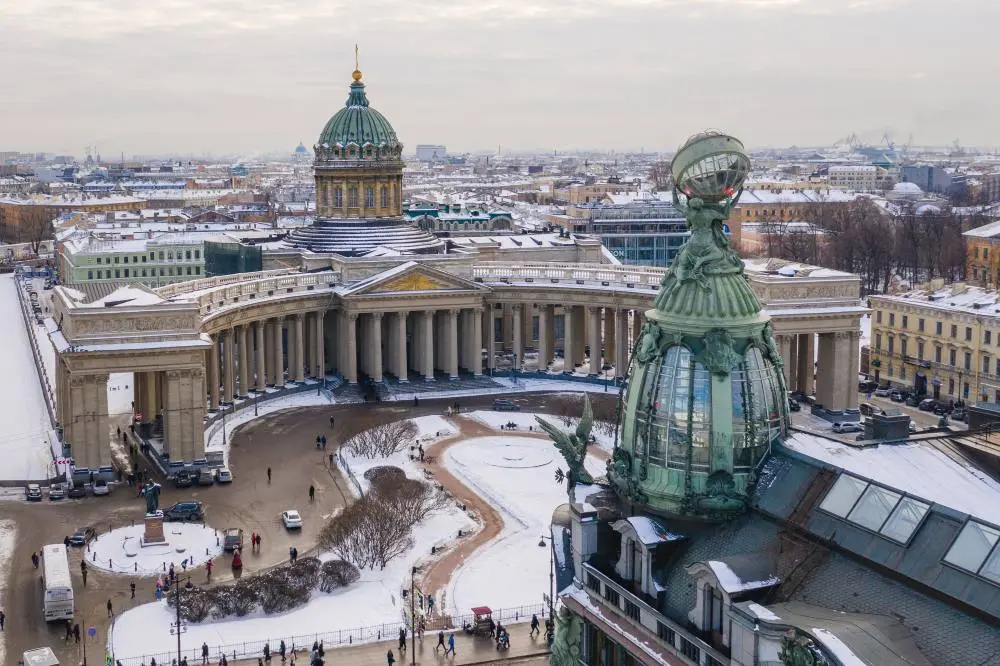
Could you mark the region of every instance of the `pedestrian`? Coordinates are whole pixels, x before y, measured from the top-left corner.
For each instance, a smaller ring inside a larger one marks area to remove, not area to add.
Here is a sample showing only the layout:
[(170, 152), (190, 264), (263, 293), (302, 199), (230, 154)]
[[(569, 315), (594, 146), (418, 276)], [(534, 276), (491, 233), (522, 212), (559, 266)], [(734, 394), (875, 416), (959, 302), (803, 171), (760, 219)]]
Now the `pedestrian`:
[(251, 547), (253, 553), (256, 549), (256, 532), (252, 532), (251, 535)]
[(263, 654), (265, 662), (270, 663), (271, 659), (269, 643), (265, 643), (263, 650)]
[(329, 464), (332, 469), (334, 466), (334, 453), (330, 453), (329, 456)]
[(316, 446), (317, 450), (321, 448), (321, 446), (322, 440), (320, 435), (316, 435)]
[(445, 637), (443, 631), (439, 631), (438, 636), (438, 641), (435, 647), (435, 652), (437, 652), (439, 648), (443, 648), (447, 651), (445, 644)]
[(5, 615), (4, 611), (0, 610), (0, 631), (4, 631)]
[(330, 427), (332, 430), (334, 427), (335, 423), (335, 419), (332, 415), (329, 419)]
[(279, 653), (283, 664), (286, 660), (286, 646), (284, 640), (282, 639), (279, 646)]
[(289, 557), (290, 563), (294, 563), (294, 547), (290, 546), (289, 549)]
[(315, 487), (312, 485), (310, 485), (309, 490), (309, 499), (310, 501), (314, 501), (315, 495)]
[(228, 660), (225, 654), (226, 653), (222, 653), (219, 663), (219, 666), (228, 666)]
[(424, 462), (425, 453), (424, 449), (421, 444), (419, 445), (418, 446), (419, 458), (421, 462)]
[(65, 536), (64, 539), (64, 547), (66, 547), (68, 549), (70, 546), (70, 541), (69, 536)]
[(455, 639), (454, 632), (451, 632), (448, 639), (448, 648), (445, 652), (445, 656), (450, 652), (454, 657), (455, 653)]
[(327, 446), (327, 439), (326, 435), (322, 435), (322, 448), (325, 450)]
[(405, 652), (406, 648), (406, 628), (400, 628), (399, 633), (399, 640), (398, 638), (399, 645), (399, 649), (401, 653)]
[(387, 662), (388, 666), (393, 666), (395, 659), (394, 655), (391, 649), (390, 648), (387, 652)]
[[(81, 572), (83, 584), (85, 587), (87, 583), (87, 579), (88, 571), (85, 567), (81, 567)], [(82, 565), (85, 562), (81, 562)]]
[(112, 602), (109, 598), (106, 605), (107, 609), (108, 617), (112, 617), (113, 615), (113, 606)]
[(130, 598), (133, 599), (135, 598), (135, 591), (136, 587), (134, 581), (130, 581)]
[(536, 614), (533, 614), (530, 625), (531, 629), (530, 636), (534, 636), (535, 634), (539, 633), (539, 622)]
[(272, 476), (272, 472), (271, 467), (267, 467), (267, 479), (269, 485), (271, 482)]
[(117, 435), (120, 436), (121, 436), (122, 432), (120, 427), (121, 426), (117, 427)]
[(262, 537), (259, 533), (257, 536), (257, 549), (259, 553), (260, 551)]
[(293, 562), (297, 562), (298, 552), (296, 547), (292, 547)]
[(188, 661), (186, 656), (184, 656), (181, 661), (181, 662), (180, 666), (188, 666)]
[(33, 552), (32, 551), (31, 558), (31, 559), (34, 569), (38, 569), (39, 565), (39, 557), (37, 553)]
[(208, 664), (209, 649), (206, 641), (201, 647), (202, 664), (204, 665)]
[(212, 570), (213, 565), (211, 560), (210, 560), (206, 563), (207, 577), (209, 579), (211, 578)]
[(73, 625), (73, 635), (75, 643), (80, 643), (80, 626), (78, 622)]
[(71, 620), (67, 619), (65, 622), (65, 635), (64, 640), (68, 641), (72, 638), (73, 634), (73, 624)]

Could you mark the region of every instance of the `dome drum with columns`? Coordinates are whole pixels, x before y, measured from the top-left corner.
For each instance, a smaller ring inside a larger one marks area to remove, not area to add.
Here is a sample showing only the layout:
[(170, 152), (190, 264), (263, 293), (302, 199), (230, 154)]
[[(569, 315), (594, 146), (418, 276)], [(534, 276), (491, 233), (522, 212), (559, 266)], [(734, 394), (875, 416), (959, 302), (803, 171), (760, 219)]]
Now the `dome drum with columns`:
[(388, 120), (369, 104), (361, 74), (357, 68), (353, 73), (349, 96), (344, 106), (326, 123), (314, 147), (315, 157), (314, 164), (317, 218), (313, 225), (293, 231), (287, 241), (288, 246), (315, 252), (359, 256), (383, 247), (409, 254), (441, 253), (445, 243), (403, 218), (402, 209), (403, 187), (402, 145)]
[(755, 479), (756, 468), (770, 450), (771, 444), (788, 430), (788, 409), (782, 365), (770, 322), (744, 276), (744, 266), (720, 229), (739, 193), (739, 186), (749, 168), (741, 143), (723, 134), (709, 133), (693, 137), (678, 153), (673, 165), (678, 203), (685, 208), (692, 236), (665, 275), (653, 308), (647, 311), (641, 337), (634, 351), (623, 420), (622, 440), (609, 466), (609, 475), (619, 491), (631, 501), (657, 513), (710, 520), (725, 519), (746, 510), (746, 498)]

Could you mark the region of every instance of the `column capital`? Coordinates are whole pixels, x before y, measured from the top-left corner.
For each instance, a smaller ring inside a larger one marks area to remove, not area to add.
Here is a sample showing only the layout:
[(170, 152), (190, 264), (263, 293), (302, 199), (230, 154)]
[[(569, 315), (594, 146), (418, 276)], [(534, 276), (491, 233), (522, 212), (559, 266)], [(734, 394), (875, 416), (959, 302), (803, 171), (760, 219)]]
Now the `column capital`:
[(384, 315), (384, 312), (380, 311), (369, 313), (373, 316), (372, 317), (377, 321), (382, 319)]
[(281, 324), (285, 318), (285, 315), (275, 315), (274, 320), (279, 324)]
[(348, 321), (352, 322), (352, 323), (356, 321), (358, 317), (358, 313), (357, 312), (349, 311), (345, 311), (345, 315), (346, 315)]
[(457, 317), (461, 310), (460, 308), (453, 308), (448, 310), (449, 316), (453, 317)]
[(294, 313), (292, 316), (295, 320), (300, 321), (302, 321), (304, 317), (304, 313), (298, 312), (300, 313)]
[(399, 311), (395, 313), (400, 317), (400, 318), (405, 320), (409, 315), (410, 313), (407, 311)]

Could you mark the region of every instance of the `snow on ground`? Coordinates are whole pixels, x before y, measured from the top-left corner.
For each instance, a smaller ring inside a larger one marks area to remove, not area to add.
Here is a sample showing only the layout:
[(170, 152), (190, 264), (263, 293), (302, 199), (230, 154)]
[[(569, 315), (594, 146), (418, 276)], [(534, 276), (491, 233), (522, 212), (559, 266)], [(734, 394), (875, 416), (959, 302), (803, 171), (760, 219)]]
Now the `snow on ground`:
[(89, 544), (85, 556), (89, 564), (96, 568), (117, 573), (152, 575), (166, 572), (172, 563), (180, 574), (186, 568), (194, 568), (221, 554), (222, 532), (198, 523), (164, 523), (163, 528), (167, 544), (142, 547), (140, 541), (146, 527), (141, 522), (136, 525), (114, 529), (99, 536)]
[[(444, 463), (447, 469), (499, 511), (504, 521), (504, 528), (498, 537), (472, 554), (454, 574), (448, 585), (447, 601), (450, 612), (467, 613), (472, 606), (487, 605), (494, 608), (505, 608), (542, 602), (542, 593), (548, 594), (550, 547), (547, 539), (540, 548), (541, 535), (548, 536), (553, 510), (567, 501), (565, 484), (556, 484), (554, 477), (556, 467), (566, 469), (566, 464), (553, 444), (533, 437), (503, 436), (474, 438), (452, 445), (444, 454)], [(586, 461), (587, 469), (596, 476), (604, 475), (605, 463), (591, 456)]]
[[(494, 429), (498, 430), (509, 423), (513, 423), (517, 430), (542, 431), (535, 417), (540, 416), (551, 423), (565, 430), (575, 430), (579, 422), (579, 418), (571, 418), (568, 427), (564, 422), (563, 418), (557, 415), (543, 413), (477, 410), (468, 415)], [(591, 434), (600, 448), (610, 452), (614, 449), (614, 432), (606, 432), (596, 423), (592, 428)]]
[[(212, 655), (218, 655), (218, 646), (269, 640), (273, 651), (282, 638), (289, 646), (309, 647), (316, 638), (325, 638), (325, 645), (347, 643), (348, 629), (354, 643), (375, 639), (376, 635), (354, 630), (366, 627), (400, 623), (409, 611), (409, 606), (401, 597), (402, 588), (409, 585), (410, 567), (429, 555), (431, 547), (453, 541), (459, 528), (468, 528), (472, 523), (457, 507), (433, 515), (416, 527), (413, 534), (414, 546), (400, 557), (391, 561), (385, 570), (363, 570), (360, 581), (347, 588), (330, 593), (315, 592), (309, 604), (283, 614), (267, 616), (258, 611), (242, 619), (189, 623), (182, 638), (184, 652), (193, 655), (203, 642), (209, 644)], [(174, 617), (165, 601), (140, 605), (123, 613), (115, 624), (112, 642), (115, 658), (122, 659), (154, 654), (166, 654), (176, 649), (176, 638), (169, 633), (169, 626)], [(398, 628), (382, 628), (382, 636), (394, 637)], [(326, 554), (321, 559), (333, 559), (332, 555)]]
[(41, 479), (48, 478), (53, 467), (51, 451), (47, 436), (50, 426), (39, 377), (35, 365), (16, 290), (19, 288), (12, 274), (0, 276), (0, 317), (9, 323), (3, 345), (0, 349), (0, 376), (5, 380), (0, 391), (0, 420), (6, 425), (0, 438), (0, 479), (8, 480)]
[(458, 430), (454, 424), (442, 417), (437, 415), (430, 415), (410, 419), (418, 429), (417, 438), (423, 441), (431, 441), (455, 434)]
[[(12, 521), (0, 521), (0, 609), (6, 609), (5, 597), (8, 577), (11, 571), (10, 563), (16, 543), (16, 524)], [(0, 631), (0, 663), (5, 663), (5, 633)]]
[(205, 441), (206, 451), (225, 451), (228, 456), (229, 441), (238, 426), (261, 416), (285, 409), (312, 406), (331, 405), (330, 401), (325, 395), (310, 391), (306, 391), (286, 396), (259, 402), (257, 406), (257, 416), (251, 400), (238, 402), (246, 405), (234, 414), (227, 414), (225, 421), (226, 441), (223, 440), (223, 423), (221, 419), (213, 423), (205, 432)]
[(108, 409), (109, 415), (113, 416), (119, 414), (129, 414), (132, 410), (132, 404), (134, 392), (133, 377), (133, 373), (113, 373), (109, 375), (108, 386)]

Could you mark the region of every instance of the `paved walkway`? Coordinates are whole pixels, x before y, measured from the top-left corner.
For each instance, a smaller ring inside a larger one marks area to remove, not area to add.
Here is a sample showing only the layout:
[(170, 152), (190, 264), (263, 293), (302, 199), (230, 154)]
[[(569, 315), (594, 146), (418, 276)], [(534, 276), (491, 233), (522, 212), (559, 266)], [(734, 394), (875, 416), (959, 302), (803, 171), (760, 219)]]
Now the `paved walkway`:
[[(543, 636), (529, 637), (529, 624), (511, 625), (511, 645), (509, 650), (497, 651), (494, 642), (487, 638), (467, 636), (461, 632), (455, 632), (456, 655), (445, 656), (440, 648), (436, 653), (437, 635), (428, 631), (422, 641), (418, 638), (416, 642), (416, 656), (415, 663), (419, 666), (450, 666), (495, 663), (547, 664), (549, 651)], [(397, 666), (411, 665), (411, 644), (408, 639), (406, 652), (401, 654), (395, 641), (368, 644), (351, 647), (342, 647), (325, 651), (326, 664), (350, 664), (354, 666), (379, 666), (388, 664), (387, 653), (391, 648)], [(297, 656), (296, 666), (308, 666), (308, 653), (300, 652)], [(229, 663), (246, 665), (257, 664), (257, 659)], [(277, 666), (281, 664), (280, 657), (273, 656), (271, 664)]]

